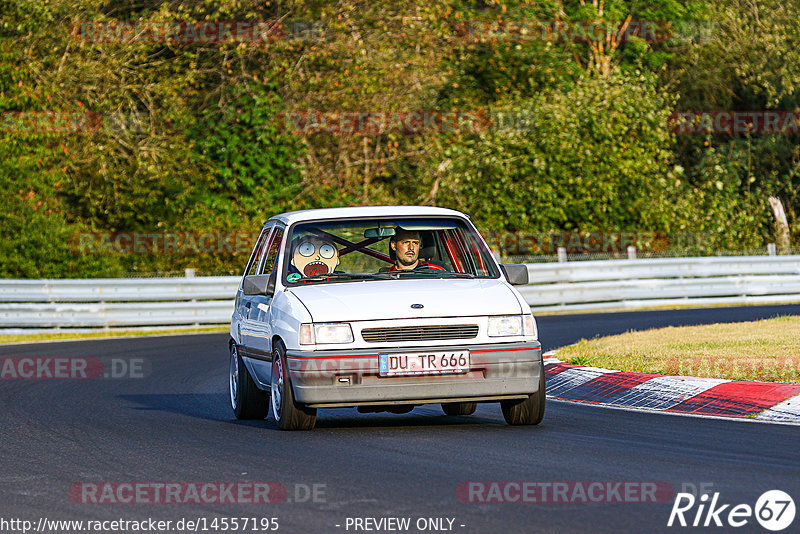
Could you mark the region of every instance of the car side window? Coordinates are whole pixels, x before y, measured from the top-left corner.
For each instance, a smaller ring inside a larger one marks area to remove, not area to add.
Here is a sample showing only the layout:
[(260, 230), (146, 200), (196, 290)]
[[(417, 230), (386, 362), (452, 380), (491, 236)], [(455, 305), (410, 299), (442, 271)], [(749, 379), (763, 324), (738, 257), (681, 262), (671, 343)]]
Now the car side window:
[(277, 226), (272, 233), (265, 249), (266, 258), (262, 266), (259, 270), (259, 274), (268, 274), (272, 272), (279, 252), (284, 232), (284, 226)]
[(253, 275), (256, 274), (258, 265), (263, 253), (265, 242), (275, 224), (270, 224), (264, 227), (260, 234), (245, 270), (245, 276)]

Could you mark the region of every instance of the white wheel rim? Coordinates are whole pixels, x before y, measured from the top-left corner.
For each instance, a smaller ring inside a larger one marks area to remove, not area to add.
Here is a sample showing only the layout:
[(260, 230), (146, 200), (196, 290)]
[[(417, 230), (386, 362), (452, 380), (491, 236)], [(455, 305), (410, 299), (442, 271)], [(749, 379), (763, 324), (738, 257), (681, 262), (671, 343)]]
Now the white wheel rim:
[(229, 388), (231, 405), (234, 410), (237, 408), (238, 384), (239, 377), (238, 354), (234, 345), (231, 349), (229, 380)]
[(270, 389), (271, 393), (271, 399), (273, 414), (276, 421), (280, 421), (283, 399), (284, 377), (284, 372), (282, 362), (279, 355), (274, 355), (274, 364), (271, 379), (271, 385)]

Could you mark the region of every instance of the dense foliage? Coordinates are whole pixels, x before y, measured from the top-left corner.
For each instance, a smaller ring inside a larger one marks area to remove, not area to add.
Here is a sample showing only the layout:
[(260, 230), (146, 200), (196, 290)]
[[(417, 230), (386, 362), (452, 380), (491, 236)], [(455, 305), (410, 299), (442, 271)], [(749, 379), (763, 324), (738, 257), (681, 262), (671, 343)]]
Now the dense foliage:
[[(755, 249), (775, 241), (776, 228), (768, 197), (781, 198), (794, 236), (799, 234), (800, 135), (792, 133), (677, 133), (669, 117), (676, 111), (753, 110), (797, 111), (800, 106), (800, 29), (796, 2), (720, 0), (589, 0), (430, 2), (208, 0), (123, 2), (118, 0), (4, 0), (0, 6), (0, 277), (114, 276), (198, 268), (201, 272), (239, 272), (255, 233), (265, 218), (285, 210), (343, 205), (424, 204), (452, 207), (470, 213), (481, 230), (496, 232), (636, 232), (662, 236), (661, 247), (678, 246), (674, 235), (696, 235), (691, 252)], [(161, 38), (136, 31), (136, 25), (183, 22), (192, 28), (221, 21), (259, 22), (257, 37), (236, 39)], [(144, 246), (115, 250), (119, 242), (150, 235)]]

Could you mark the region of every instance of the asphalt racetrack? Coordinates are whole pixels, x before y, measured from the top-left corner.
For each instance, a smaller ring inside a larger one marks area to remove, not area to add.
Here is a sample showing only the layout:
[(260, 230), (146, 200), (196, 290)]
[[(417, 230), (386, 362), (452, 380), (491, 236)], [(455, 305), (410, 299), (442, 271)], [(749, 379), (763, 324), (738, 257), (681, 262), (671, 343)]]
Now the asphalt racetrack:
[[(719, 517), (725, 522), (729, 509), (740, 503), (753, 507), (761, 493), (774, 489), (786, 491), (800, 505), (800, 427), (794, 426), (638, 412), (550, 401), (542, 424), (536, 427), (508, 427), (497, 404), (480, 405), (475, 416), (445, 417), (438, 406), (423, 406), (406, 415), (356, 413), (355, 409), (320, 410), (316, 429), (311, 432), (280, 432), (271, 420), (238, 423), (230, 410), (227, 391), (228, 359), (225, 334), (213, 334), (1, 346), (0, 357), (97, 358), (138, 364), (137, 371), (124, 379), (0, 379), (0, 532), (20, 532), (8, 520), (30, 520), (36, 529), (40, 520), (172, 520), (161, 532), (234, 532), (233, 526), (211, 528), (213, 518), (277, 518), (277, 532), (301, 533), (394, 532), (520, 533), (617, 532), (691, 532), (698, 505), (686, 512), (688, 527), (666, 527), (677, 491), (718, 494), (718, 505), (731, 505)], [(740, 321), (800, 312), (797, 305), (538, 317), (544, 350), (556, 348), (585, 337), (660, 326)], [(208, 482), (216, 486), (237, 483), (269, 483), (271, 497), (279, 502), (246, 504), (247, 494), (235, 503), (189, 497), (187, 492), (167, 503), (152, 502), (158, 484), (180, 483), (181, 492)], [(751, 516), (737, 532), (767, 532)], [(174, 526), (181, 519), (201, 522), (196, 530)], [(258, 528), (239, 528), (238, 532), (266, 532), (261, 521)], [(785, 532), (800, 532), (799, 518)], [(583, 493), (592, 485), (594, 503)], [(707, 531), (729, 532), (728, 524)], [(50, 526), (47, 532), (66, 532)]]

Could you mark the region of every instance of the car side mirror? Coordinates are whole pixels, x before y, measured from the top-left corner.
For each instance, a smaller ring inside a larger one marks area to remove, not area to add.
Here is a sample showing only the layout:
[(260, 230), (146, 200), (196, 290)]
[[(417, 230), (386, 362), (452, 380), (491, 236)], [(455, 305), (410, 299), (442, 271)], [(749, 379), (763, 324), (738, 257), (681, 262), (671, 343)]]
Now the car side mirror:
[(263, 274), (259, 275), (253, 275), (245, 276), (243, 281), (242, 288), (244, 294), (249, 296), (260, 295), (272, 296), (274, 294), (275, 280), (272, 274)]
[(501, 264), (500, 266), (503, 273), (508, 282), (512, 285), (526, 285), (530, 283), (527, 265), (523, 264)]

